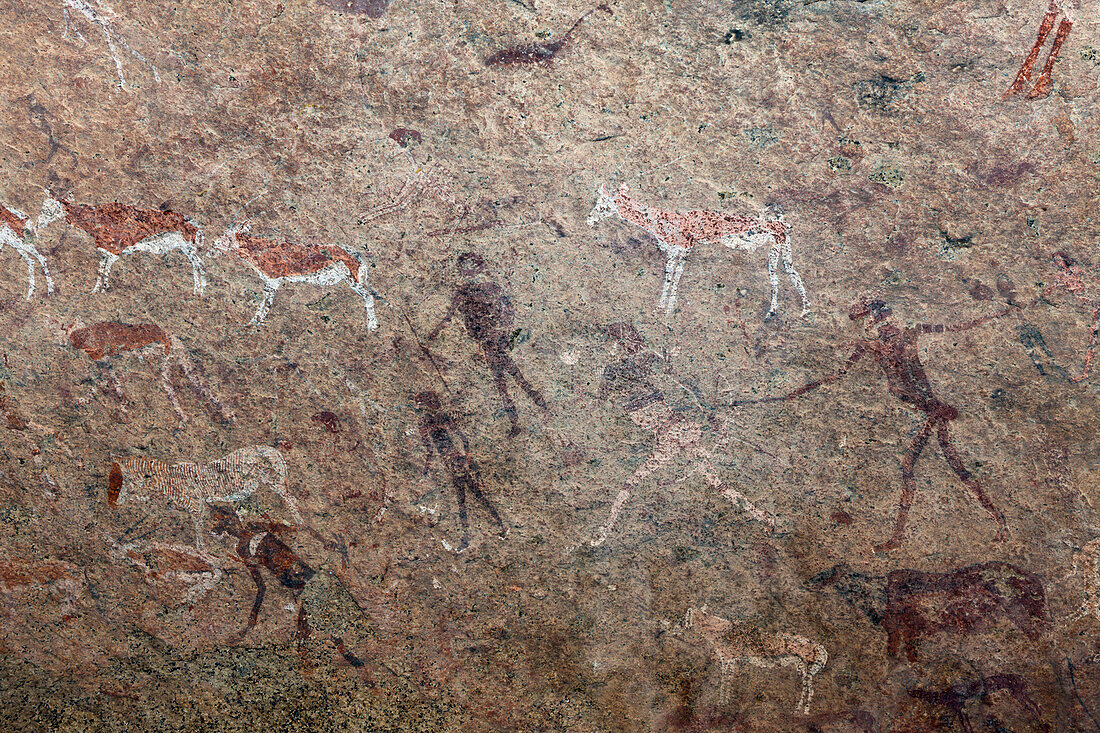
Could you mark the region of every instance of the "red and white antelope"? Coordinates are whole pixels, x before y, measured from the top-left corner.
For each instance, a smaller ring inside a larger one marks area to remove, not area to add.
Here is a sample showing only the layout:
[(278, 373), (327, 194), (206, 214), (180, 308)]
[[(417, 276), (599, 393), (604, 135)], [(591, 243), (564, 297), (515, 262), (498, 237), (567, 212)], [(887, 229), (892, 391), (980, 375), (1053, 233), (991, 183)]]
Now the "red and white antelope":
[(690, 607), (686, 612), (683, 624), (684, 629), (695, 628), (711, 648), (720, 665), (721, 674), (720, 693), (723, 700), (727, 698), (727, 677), (736, 666), (745, 663), (762, 668), (795, 666), (802, 675), (801, 695), (795, 711), (809, 714), (809, 704), (813, 695), (813, 679), (826, 665), (828, 656), (824, 647), (804, 637), (783, 632), (769, 633), (762, 631), (759, 626), (749, 623), (737, 624), (708, 612), (705, 605), (701, 608)]
[(34, 244), (39, 227), (50, 221), (48, 199), (38, 220), (32, 223), (27, 215), (19, 211), (10, 209), (0, 205), (0, 249), (7, 245), (17, 251), (27, 264), (28, 276), (28, 288), (26, 299), (30, 300), (34, 292), (36, 283), (35, 270), (35, 259), (41, 267), (47, 284), (47, 294), (53, 294), (54, 284), (45, 259), (37, 250)]
[(191, 514), (196, 534), (195, 548), (203, 549), (203, 522), (210, 502), (240, 502), (250, 498), (262, 485), (268, 487), (282, 499), (296, 524), (303, 523), (295, 498), (288, 493), (286, 461), (278, 450), (265, 446), (250, 446), (236, 451), (204, 465), (188, 462), (171, 464), (160, 460), (137, 457), (123, 457), (112, 462), (108, 484), (108, 504), (113, 508), (129, 501), (146, 502), (158, 495)]
[(67, 222), (91, 235), (101, 256), (97, 281), (93, 293), (108, 289), (111, 266), (123, 255), (138, 252), (161, 255), (177, 250), (184, 254), (192, 265), (195, 294), (203, 294), (207, 284), (204, 265), (197, 251), (203, 245), (203, 234), (198, 225), (182, 214), (168, 210), (146, 210), (119, 203), (110, 203), (99, 205), (79, 205), (48, 199), (47, 203), (54, 212), (47, 222), (64, 216)]
[(214, 242), (215, 257), (232, 249), (261, 276), (264, 282), (264, 300), (248, 325), (261, 323), (265, 319), (277, 291), (284, 282), (295, 283), (301, 282), (329, 286), (345, 282), (362, 298), (366, 309), (368, 330), (374, 331), (378, 326), (374, 308), (374, 298), (370, 289), (368, 274), (369, 268), (359, 254), (342, 245), (302, 244), (283, 242), (249, 235), (250, 224), (246, 221), (232, 226)]
[(666, 253), (665, 279), (658, 305), (670, 315), (675, 308), (678, 286), (686, 257), (697, 243), (717, 243), (733, 249), (751, 252), (770, 242), (768, 269), (771, 288), (771, 303), (767, 318), (774, 316), (778, 305), (778, 276), (776, 268), (781, 260), (784, 270), (801, 297), (804, 315), (809, 311), (810, 305), (802, 279), (794, 267), (789, 235), (790, 226), (784, 222), (782, 209), (777, 205), (769, 206), (762, 218), (702, 210), (681, 212), (667, 211), (643, 205), (630, 197), (628, 185), (622, 184), (615, 195), (608, 194), (602, 184), (599, 189), (597, 202), (587, 218), (587, 225), (592, 226), (602, 219), (615, 215), (646, 230), (656, 238), (661, 251)]

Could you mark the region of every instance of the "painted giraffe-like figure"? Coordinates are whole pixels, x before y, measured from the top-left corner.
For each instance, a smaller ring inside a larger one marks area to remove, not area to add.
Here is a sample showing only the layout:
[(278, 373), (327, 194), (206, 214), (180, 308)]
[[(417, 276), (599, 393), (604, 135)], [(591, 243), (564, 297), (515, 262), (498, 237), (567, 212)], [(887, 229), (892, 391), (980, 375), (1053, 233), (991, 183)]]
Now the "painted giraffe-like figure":
[(771, 204), (761, 218), (703, 210), (676, 212), (646, 206), (630, 197), (628, 185), (622, 184), (615, 195), (609, 195), (601, 184), (597, 202), (586, 222), (590, 227), (600, 220), (615, 215), (646, 230), (657, 239), (659, 248), (666, 254), (664, 285), (657, 305), (671, 315), (675, 308), (678, 288), (687, 255), (697, 243), (717, 243), (732, 249), (752, 252), (764, 245), (771, 243), (768, 258), (768, 269), (771, 288), (771, 303), (766, 318), (774, 317), (778, 304), (778, 274), (776, 269), (780, 261), (802, 301), (803, 316), (809, 311), (810, 305), (802, 278), (794, 267), (789, 234), (790, 226), (785, 222), (782, 208)]

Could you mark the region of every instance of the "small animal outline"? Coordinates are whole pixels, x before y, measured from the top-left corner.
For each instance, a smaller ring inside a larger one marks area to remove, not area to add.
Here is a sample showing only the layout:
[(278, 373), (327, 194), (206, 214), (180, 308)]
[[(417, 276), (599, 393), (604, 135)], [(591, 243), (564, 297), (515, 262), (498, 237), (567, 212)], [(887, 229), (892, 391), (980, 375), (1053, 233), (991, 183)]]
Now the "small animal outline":
[(586, 221), (589, 226), (614, 215), (644, 229), (656, 238), (660, 250), (666, 254), (665, 277), (657, 308), (664, 308), (667, 316), (675, 310), (679, 283), (687, 256), (697, 243), (717, 243), (732, 249), (752, 252), (769, 242), (768, 269), (772, 300), (765, 319), (774, 318), (778, 305), (778, 276), (776, 268), (781, 259), (783, 268), (801, 298), (803, 316), (810, 312), (810, 304), (802, 278), (794, 267), (790, 236), (790, 225), (785, 222), (783, 209), (775, 203), (766, 208), (761, 218), (704, 210), (668, 211), (644, 205), (630, 197), (628, 184), (622, 184), (615, 195), (610, 195), (601, 183), (596, 204), (590, 212)]
[(707, 611), (704, 604), (701, 608), (689, 607), (683, 621), (683, 629), (696, 628), (711, 649), (720, 664), (721, 681), (720, 694), (724, 702), (728, 700), (728, 677), (733, 669), (742, 663), (766, 669), (780, 667), (794, 666), (801, 675), (800, 697), (794, 710), (808, 715), (813, 693), (813, 678), (827, 665), (828, 655), (824, 646), (802, 636), (784, 632), (772, 633), (762, 631), (759, 626), (749, 623), (737, 624)]
[(1039, 720), (1041, 716), (1038, 706), (1028, 693), (1028, 683), (1021, 675), (1011, 673), (993, 675), (959, 683), (940, 689), (913, 688), (907, 691), (909, 696), (931, 704), (944, 707), (955, 713), (960, 725), (965, 733), (974, 733), (974, 728), (965, 709), (968, 701), (979, 697), (985, 703), (992, 694), (1001, 691), (1006, 691), (1025, 709), (1032, 715), (1034, 720)]
[(46, 281), (47, 295), (54, 293), (54, 283), (45, 259), (38, 251), (34, 244), (39, 227), (48, 223), (48, 206), (44, 204), (42, 213), (36, 222), (32, 222), (27, 215), (20, 211), (0, 206), (0, 250), (6, 245), (11, 247), (23, 258), (27, 265), (28, 281), (27, 300), (31, 299), (36, 287), (35, 260), (41, 268)]
[(369, 268), (360, 254), (343, 245), (304, 244), (288, 243), (250, 235), (250, 220), (231, 225), (214, 243), (215, 256), (234, 250), (264, 281), (264, 300), (248, 325), (256, 325), (263, 322), (269, 311), (276, 293), (283, 283), (309, 283), (330, 287), (344, 281), (362, 298), (366, 310), (368, 331), (375, 331), (378, 327), (374, 306), (374, 297), (368, 280)]
[(122, 255), (137, 252), (162, 255), (178, 250), (189, 260), (193, 272), (193, 292), (202, 296), (207, 285), (205, 266), (197, 251), (203, 246), (203, 233), (198, 224), (182, 214), (169, 210), (147, 210), (120, 203), (110, 203), (98, 205), (78, 205), (48, 196), (45, 206), (49, 207), (48, 223), (64, 217), (69, 224), (84, 231), (92, 237), (101, 257), (94, 293), (109, 289), (110, 272), (113, 265)]

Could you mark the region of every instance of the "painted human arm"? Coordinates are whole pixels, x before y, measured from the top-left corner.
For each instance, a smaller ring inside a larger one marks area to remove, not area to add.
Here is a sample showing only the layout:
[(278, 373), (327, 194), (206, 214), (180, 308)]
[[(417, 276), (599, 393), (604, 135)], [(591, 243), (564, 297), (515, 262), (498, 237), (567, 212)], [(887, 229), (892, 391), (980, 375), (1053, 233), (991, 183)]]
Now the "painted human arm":
[(918, 332), (923, 334), (942, 333), (948, 333), (966, 331), (1002, 317), (1018, 309), (1015, 307), (1007, 307), (995, 313), (960, 323), (956, 324), (933, 324), (921, 323), (915, 327)]
[(832, 374), (819, 379), (813, 380), (785, 395), (753, 399), (735, 400), (729, 404), (734, 405), (749, 404), (767, 402), (774, 402), (794, 399), (822, 386), (837, 381), (845, 376), (850, 370), (868, 351), (865, 345), (859, 344), (841, 367)]
[(446, 325), (453, 317), (459, 305), (460, 297), (457, 293), (451, 303), (447, 311), (434, 329), (430, 332), (426, 338), (430, 341), (435, 339)]

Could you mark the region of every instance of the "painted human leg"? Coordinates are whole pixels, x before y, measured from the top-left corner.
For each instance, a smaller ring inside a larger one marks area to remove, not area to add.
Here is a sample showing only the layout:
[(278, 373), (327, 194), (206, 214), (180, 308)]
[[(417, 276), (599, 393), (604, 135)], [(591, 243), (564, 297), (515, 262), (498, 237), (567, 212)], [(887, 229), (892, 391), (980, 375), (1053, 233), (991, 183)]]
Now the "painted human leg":
[(541, 392), (530, 384), (510, 355), (504, 353), (501, 360), (503, 366), (512, 376), (516, 382), (528, 395), (535, 404), (545, 411), (548, 407)]
[(517, 408), (508, 390), (506, 379), (505, 366), (500, 354), (492, 354), (488, 360), (490, 369), (493, 375), (495, 385), (501, 400), (503, 408), (511, 424), (509, 436), (513, 437), (521, 432), (519, 425)]
[(1051, 90), (1053, 83), (1051, 74), (1058, 55), (1072, 27), (1072, 23), (1066, 19), (1062, 19), (1056, 33), (1055, 39), (1039, 78), (1027, 96), (1030, 99), (1047, 96)]
[(786, 237), (781, 247), (781, 257), (783, 269), (788, 276), (799, 295), (802, 303), (802, 316), (810, 311), (810, 304), (802, 278), (793, 265), (793, 256), (789, 238)]
[(175, 391), (171, 383), (170, 374), (171, 358), (171, 354), (165, 354), (162, 360), (161, 369), (161, 379), (162, 387), (171, 400), (173, 407), (177, 414), (181, 425), (187, 422), (185, 414), (179, 402)]
[(727, 498), (739, 509), (757, 521), (768, 527), (769, 531), (775, 531), (775, 519), (756, 507), (740, 492), (724, 483), (718, 476), (710, 461), (710, 454), (701, 448), (696, 452), (697, 467), (707, 484)]
[(675, 270), (676, 262), (678, 258), (677, 253), (671, 245), (667, 245), (663, 248), (666, 253), (666, 263), (665, 268), (664, 281), (660, 297), (657, 306), (658, 310), (665, 308), (667, 304)]
[(500, 528), (500, 534), (503, 538), (506, 532), (503, 522), (496, 508), (484, 494), (481, 488), (481, 482), (480, 473), (475, 462), (470, 461), (470, 479), (467, 485), (471, 493), (486, 509), (490, 516)]
[(677, 298), (679, 284), (685, 264), (687, 251), (680, 248), (675, 269), (666, 307), (666, 314), (670, 315), (674, 312)]
[(654, 451), (627, 481), (625, 485), (619, 490), (607, 519), (597, 532), (595, 538), (589, 541), (589, 546), (596, 547), (602, 545), (615, 525), (626, 501), (635, 487), (644, 479), (666, 464), (677, 454), (683, 450), (684, 445), (668, 435), (667, 430), (664, 435), (658, 433), (658, 441)]
[(455, 490), (457, 503), (459, 512), (459, 516), (463, 534), (461, 543), (455, 549), (456, 552), (461, 553), (468, 547), (470, 538), (467, 513), (465, 489), (472, 481), (468, 471), (460, 474), (452, 474), (452, 484)]
[(900, 547), (909, 512), (915, 493), (916, 488), (914, 476), (914, 468), (917, 460), (925, 447), (935, 425), (938, 421), (936, 417), (930, 416), (912, 442), (902, 462), (902, 492), (899, 502), (895, 528), (890, 539), (874, 548), (875, 552), (890, 550)]
[(16, 249), (24, 260), (27, 266), (28, 278), (28, 289), (26, 297), (27, 301), (31, 299), (34, 291), (36, 282), (35, 273), (35, 263), (29, 254), (23, 249)]
[(769, 250), (768, 261), (768, 274), (771, 290), (771, 300), (769, 310), (765, 317), (765, 321), (775, 316), (778, 305), (778, 278), (777, 267), (780, 257), (779, 244), (777, 243)]
[(1030, 79), (1034, 65), (1061, 9), (1057, 0), (1051, 0), (1048, 10), (1040, 25), (1034, 46), (1022, 64), (1013, 83), (1003, 96), (1004, 100), (1021, 90)]
[(193, 293), (201, 295), (204, 293), (207, 283), (204, 263), (198, 255), (193, 246), (188, 246), (181, 249), (193, 268)]
[(938, 426), (937, 437), (943, 454), (947, 462), (958, 477), (970, 490), (976, 497), (981, 505), (1000, 526), (994, 539), (1002, 542), (1007, 536), (1007, 527), (1005, 518), (1002, 512), (996, 508), (980, 484), (965, 467), (950, 438), (947, 421), (941, 421)]

